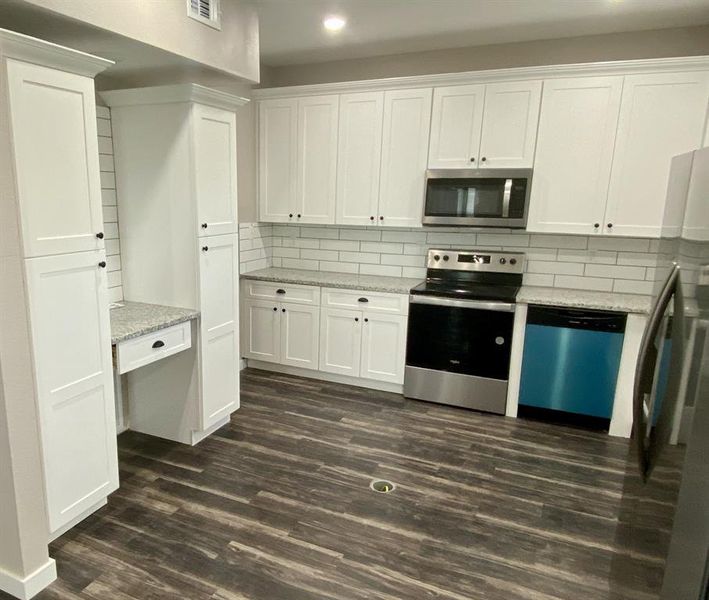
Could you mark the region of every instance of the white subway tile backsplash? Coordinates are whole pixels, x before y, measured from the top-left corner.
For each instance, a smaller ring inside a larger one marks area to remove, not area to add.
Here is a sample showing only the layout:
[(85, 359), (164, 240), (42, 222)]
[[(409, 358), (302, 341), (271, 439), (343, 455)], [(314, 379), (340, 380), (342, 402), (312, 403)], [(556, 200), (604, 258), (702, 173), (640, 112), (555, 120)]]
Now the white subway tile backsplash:
[(585, 268), (585, 275), (592, 277), (604, 277), (622, 279), (645, 280), (645, 267), (606, 265), (587, 264)]
[(112, 172), (101, 172), (100, 174), (101, 188), (111, 189), (115, 189), (115, 174)]
[(371, 242), (361, 242), (360, 246), (361, 252), (373, 252), (393, 254), (403, 254), (403, 244), (399, 243)]
[(281, 262), (282, 268), (289, 268), (311, 270), (319, 270), (319, 264), (317, 260), (307, 260), (291, 258), (282, 258)]
[(380, 230), (368, 229), (339, 229), (339, 239), (346, 240), (375, 241), (381, 240), (382, 233)]
[(351, 251), (360, 251), (360, 245), (359, 241), (343, 240), (332, 240), (329, 239), (325, 240), (320, 240), (320, 248), (326, 250)]
[(98, 149), (100, 154), (113, 154), (112, 141), (112, 137), (108, 137), (98, 136)]
[(402, 267), (395, 266), (381, 265), (360, 264), (360, 274), (402, 277)]
[(402, 277), (419, 278), (424, 279), (426, 275), (426, 269), (423, 267), (408, 267), (404, 266), (402, 269)]
[[(650, 282), (651, 265), (655, 265), (655, 255), (638, 249), (650, 246), (649, 240), (610, 238), (602, 243), (585, 236), (534, 234), (511, 230), (486, 231), (449, 228), (430, 230), (419, 228), (384, 229), (329, 226), (275, 225), (259, 234), (257, 244), (265, 246), (271, 266), (277, 266), (421, 278), (425, 277), (425, 257), (429, 248), (497, 249), (512, 252), (523, 252), (527, 258), (524, 284), (551, 287), (566, 287), (604, 291), (613, 291), (615, 281), (622, 281), (616, 287), (631, 293), (648, 293), (649, 285), (634, 285), (628, 282)], [(242, 269), (253, 269), (256, 263), (242, 259)]]
[(381, 254), (381, 264), (416, 267), (425, 267), (425, 257), (421, 256), (390, 254)]
[(652, 294), (654, 282), (650, 281), (639, 281), (633, 280), (615, 279), (613, 287), (613, 291), (622, 293), (641, 294), (645, 294), (647, 295)]
[(528, 260), (526, 266), (526, 271), (530, 273), (545, 274), (579, 275), (583, 275), (584, 271), (584, 263), (571, 263), (550, 261)]
[(116, 193), (116, 189), (101, 189), (102, 203), (103, 206), (117, 206)]
[(108, 119), (110, 119), (110, 111), (108, 107), (97, 105), (96, 108), (96, 114), (97, 118)]
[(619, 238), (606, 236), (604, 237), (593, 237), (589, 239), (589, 249), (609, 250), (635, 252), (649, 252), (650, 240), (641, 238)]
[(320, 261), (320, 271), (328, 271), (348, 273), (352, 273), (354, 274), (359, 273), (359, 264), (355, 263), (334, 262), (328, 261)]
[(340, 252), (339, 257), (340, 261), (357, 263), (376, 264), (380, 263), (380, 255), (376, 253), (350, 252)]
[(530, 238), (530, 246), (534, 247), (553, 248), (562, 249), (560, 248), (571, 249), (586, 249), (588, 244), (588, 238), (583, 236), (570, 236), (546, 234), (532, 234)]
[(530, 273), (528, 272), (523, 275), (523, 284), (526, 285), (546, 287), (554, 287), (554, 275), (550, 274)]
[(97, 132), (99, 136), (108, 137), (112, 136), (110, 119), (106, 118), (97, 118)]
[(602, 291), (612, 291), (613, 279), (607, 279), (584, 276), (555, 275), (554, 287), (576, 289)]
[(99, 154), (99, 161), (100, 171), (106, 171), (115, 172), (113, 157), (111, 154)]

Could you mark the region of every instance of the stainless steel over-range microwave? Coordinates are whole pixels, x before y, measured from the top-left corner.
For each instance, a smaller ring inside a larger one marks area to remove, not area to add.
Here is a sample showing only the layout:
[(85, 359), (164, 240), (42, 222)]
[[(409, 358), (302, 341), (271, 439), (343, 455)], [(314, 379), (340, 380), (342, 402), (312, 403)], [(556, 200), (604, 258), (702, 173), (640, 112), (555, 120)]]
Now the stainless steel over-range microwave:
[(426, 225), (442, 225), (488, 227), (522, 228), (526, 226), (532, 175), (532, 169), (486, 169), (436, 169), (427, 171), (427, 180), (422, 223)]

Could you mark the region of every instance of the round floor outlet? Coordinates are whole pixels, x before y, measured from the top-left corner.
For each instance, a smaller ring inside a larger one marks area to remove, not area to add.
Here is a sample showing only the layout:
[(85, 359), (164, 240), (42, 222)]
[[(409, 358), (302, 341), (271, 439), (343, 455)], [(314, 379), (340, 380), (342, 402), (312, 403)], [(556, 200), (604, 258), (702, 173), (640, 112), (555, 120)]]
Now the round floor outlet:
[(375, 491), (379, 493), (387, 493), (391, 492), (395, 489), (395, 485), (391, 482), (386, 480), (373, 480), (370, 484), (370, 488)]

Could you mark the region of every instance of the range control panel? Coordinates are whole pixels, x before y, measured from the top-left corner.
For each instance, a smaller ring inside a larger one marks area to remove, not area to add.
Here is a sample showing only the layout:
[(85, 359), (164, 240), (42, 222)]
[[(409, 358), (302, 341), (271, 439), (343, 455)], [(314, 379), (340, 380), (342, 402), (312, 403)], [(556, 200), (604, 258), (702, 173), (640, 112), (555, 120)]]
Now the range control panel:
[(524, 270), (525, 254), (518, 252), (512, 252), (477, 250), (429, 249), (427, 257), (427, 269), (437, 269), (467, 271), (475, 271), (522, 274)]

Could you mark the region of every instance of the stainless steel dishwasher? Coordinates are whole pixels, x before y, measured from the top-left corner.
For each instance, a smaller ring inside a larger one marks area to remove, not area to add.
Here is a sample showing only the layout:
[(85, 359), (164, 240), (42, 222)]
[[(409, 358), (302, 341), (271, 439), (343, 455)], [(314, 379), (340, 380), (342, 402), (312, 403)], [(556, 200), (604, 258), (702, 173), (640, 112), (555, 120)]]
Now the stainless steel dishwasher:
[(605, 419), (611, 417), (625, 329), (626, 313), (569, 308), (536, 306), (529, 306), (525, 335), (524, 352), (519, 399), (519, 405)]

